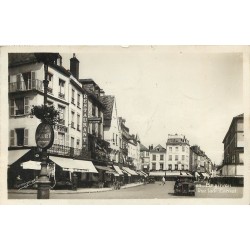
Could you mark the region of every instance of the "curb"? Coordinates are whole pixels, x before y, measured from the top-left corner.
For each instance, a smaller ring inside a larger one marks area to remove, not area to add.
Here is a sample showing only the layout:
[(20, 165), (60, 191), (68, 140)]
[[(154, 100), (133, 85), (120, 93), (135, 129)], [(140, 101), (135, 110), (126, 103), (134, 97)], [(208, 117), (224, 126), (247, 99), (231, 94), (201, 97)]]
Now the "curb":
[[(96, 193), (100, 192), (115, 191), (117, 191), (112, 188), (102, 188), (98, 189), (87, 189), (89, 190), (83, 189), (78, 189), (77, 191), (69, 190), (50, 190), (51, 193), (56, 194), (69, 194), (86, 193)], [(8, 193), (25, 194), (37, 194), (37, 190), (8, 190)], [(140, 184), (137, 184), (129, 186), (122, 186), (121, 189), (125, 189), (140, 186), (145, 184), (141, 183), (138, 183)]]

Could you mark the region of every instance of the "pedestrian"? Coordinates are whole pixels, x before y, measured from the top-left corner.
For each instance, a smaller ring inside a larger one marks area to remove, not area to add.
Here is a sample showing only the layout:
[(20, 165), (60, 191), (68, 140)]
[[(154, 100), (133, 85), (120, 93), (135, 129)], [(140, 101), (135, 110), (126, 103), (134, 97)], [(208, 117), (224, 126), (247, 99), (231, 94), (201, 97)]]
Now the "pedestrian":
[(162, 184), (165, 185), (165, 180), (164, 175), (162, 179)]

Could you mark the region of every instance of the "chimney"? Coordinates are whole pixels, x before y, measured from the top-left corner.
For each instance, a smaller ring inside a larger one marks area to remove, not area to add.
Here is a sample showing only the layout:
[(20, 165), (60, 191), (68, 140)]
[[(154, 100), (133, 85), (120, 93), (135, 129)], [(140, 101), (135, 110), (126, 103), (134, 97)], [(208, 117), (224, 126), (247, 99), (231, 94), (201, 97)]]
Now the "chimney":
[(78, 80), (79, 80), (79, 62), (75, 55), (75, 53), (73, 53), (73, 58), (70, 59), (70, 71), (74, 77)]

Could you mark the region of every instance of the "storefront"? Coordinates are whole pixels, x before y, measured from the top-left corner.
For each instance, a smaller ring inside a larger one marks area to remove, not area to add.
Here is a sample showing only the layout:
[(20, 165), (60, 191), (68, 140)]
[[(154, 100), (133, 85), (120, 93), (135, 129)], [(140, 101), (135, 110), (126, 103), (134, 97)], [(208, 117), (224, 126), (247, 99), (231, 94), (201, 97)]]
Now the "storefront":
[(97, 175), (97, 179), (98, 177), (98, 172), (97, 170), (91, 161), (77, 160), (69, 158), (58, 157), (54, 156), (50, 156), (50, 160), (56, 164), (55, 169), (55, 173), (57, 184), (55, 187), (66, 186), (73, 182), (73, 184), (77, 186), (78, 187), (90, 187)]

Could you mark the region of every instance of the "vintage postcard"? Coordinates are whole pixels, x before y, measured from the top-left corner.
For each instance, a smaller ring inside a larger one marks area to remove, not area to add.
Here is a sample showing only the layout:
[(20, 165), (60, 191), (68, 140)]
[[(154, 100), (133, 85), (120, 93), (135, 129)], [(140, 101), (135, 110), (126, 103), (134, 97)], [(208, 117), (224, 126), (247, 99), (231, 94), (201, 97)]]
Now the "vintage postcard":
[(0, 48), (1, 106), (0, 141), (1, 147), (0, 162), (0, 204), (6, 204), (249, 204), (249, 130), (250, 96), (249, 65), (250, 56), (248, 46), (51, 46), (8, 46)]

